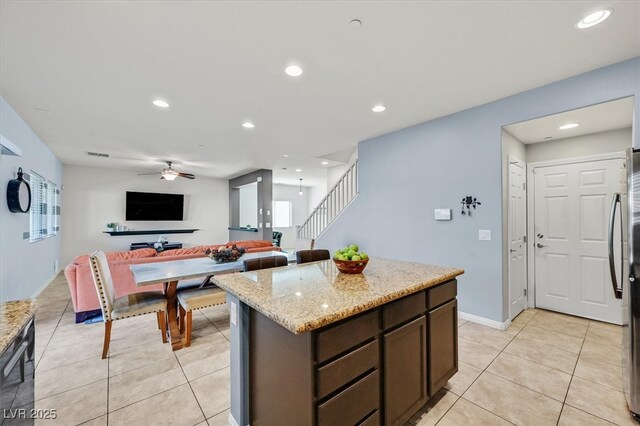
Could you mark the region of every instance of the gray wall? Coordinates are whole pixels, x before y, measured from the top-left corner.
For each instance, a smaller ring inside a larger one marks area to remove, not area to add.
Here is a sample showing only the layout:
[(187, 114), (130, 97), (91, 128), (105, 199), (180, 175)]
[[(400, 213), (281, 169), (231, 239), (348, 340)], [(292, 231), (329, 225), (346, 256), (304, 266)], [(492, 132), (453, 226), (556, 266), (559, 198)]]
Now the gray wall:
[(527, 162), (535, 162), (585, 156), (615, 152), (621, 152), (632, 146), (632, 128), (626, 128), (597, 133), (554, 141), (544, 142), (526, 145), (526, 150)]
[[(354, 241), (371, 255), (391, 258), (462, 267), (466, 272), (459, 280), (459, 310), (503, 323), (508, 318), (508, 306), (502, 302), (506, 289), (503, 283), (502, 258), (502, 126), (636, 94), (635, 119), (639, 123), (640, 81), (640, 57), (593, 71), (490, 103), (359, 143), (359, 196), (328, 230), (318, 238), (316, 246), (334, 249)], [(460, 216), (460, 201), (464, 195), (475, 195), (483, 204), (472, 217)], [(453, 208), (453, 220), (449, 222), (433, 221), (433, 208)], [(478, 241), (478, 229), (492, 230), (492, 241)], [(636, 132), (634, 146), (640, 147)]]
[[(61, 235), (65, 230), (63, 225), (58, 235), (31, 243), (22, 234), (29, 231), (29, 213), (10, 213), (5, 200), (8, 181), (15, 178), (19, 166), (26, 173), (34, 171), (57, 185), (58, 189), (62, 189), (62, 165), (58, 159), (4, 99), (0, 96), (0, 133), (22, 149), (23, 157), (8, 156), (0, 155), (0, 186), (2, 190), (2, 200), (0, 207), (0, 302), (33, 297), (54, 277), (60, 265), (61, 247)], [(61, 192), (61, 205), (64, 216), (64, 192)]]

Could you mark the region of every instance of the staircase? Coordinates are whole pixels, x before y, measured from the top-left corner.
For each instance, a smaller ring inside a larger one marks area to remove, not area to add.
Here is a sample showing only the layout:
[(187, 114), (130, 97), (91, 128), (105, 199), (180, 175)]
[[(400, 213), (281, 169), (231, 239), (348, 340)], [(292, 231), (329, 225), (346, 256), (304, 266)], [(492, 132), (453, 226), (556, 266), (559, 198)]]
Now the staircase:
[(356, 197), (358, 193), (357, 159), (352, 166), (346, 171), (313, 211), (309, 217), (298, 230), (298, 238), (316, 240), (331, 224), (348, 206)]

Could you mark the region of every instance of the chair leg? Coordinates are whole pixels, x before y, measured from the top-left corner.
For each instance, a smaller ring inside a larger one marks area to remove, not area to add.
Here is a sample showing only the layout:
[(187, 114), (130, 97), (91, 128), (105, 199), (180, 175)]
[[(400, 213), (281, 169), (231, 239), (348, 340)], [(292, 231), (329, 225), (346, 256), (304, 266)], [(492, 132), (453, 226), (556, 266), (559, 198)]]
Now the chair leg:
[(191, 310), (186, 312), (186, 320), (185, 341), (185, 347), (191, 346), (190, 345), (191, 341), (192, 321), (192, 312)]
[(165, 312), (163, 311), (158, 311), (157, 314), (157, 318), (159, 327), (161, 331), (162, 340), (163, 344), (167, 342), (167, 332), (165, 318)]
[(179, 330), (181, 334), (183, 334), (185, 330), (185, 318), (186, 312), (182, 306), (180, 304), (179, 307)]
[(106, 320), (105, 325), (104, 343), (103, 346), (102, 359), (106, 359), (109, 350), (110, 338), (111, 333), (112, 321), (107, 321)]

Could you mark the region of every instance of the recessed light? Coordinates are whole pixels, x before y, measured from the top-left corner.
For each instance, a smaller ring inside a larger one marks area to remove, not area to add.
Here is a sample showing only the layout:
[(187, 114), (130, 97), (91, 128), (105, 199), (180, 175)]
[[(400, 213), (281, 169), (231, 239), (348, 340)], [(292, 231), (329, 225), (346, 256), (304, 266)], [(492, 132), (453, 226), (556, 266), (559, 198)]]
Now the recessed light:
[(283, 157), (288, 158), (289, 156), (290, 155), (284, 154), (283, 153)]
[(545, 139), (543, 140), (548, 140), (552, 139), (552, 136), (548, 136), (543, 138)]
[(197, 146), (201, 148), (204, 147), (206, 146), (203, 144), (200, 144)]
[(245, 122), (243, 122), (242, 125), (244, 128), (251, 129), (255, 127), (256, 126), (252, 123), (247, 121)]
[(569, 123), (562, 125), (558, 127), (561, 130), (566, 130), (575, 128), (579, 126), (579, 123), (575, 123)]
[(362, 25), (362, 21), (358, 19), (353, 19), (349, 22), (349, 26), (354, 29), (359, 29)]
[(612, 14), (612, 9), (604, 9), (592, 13), (588, 15), (578, 22), (576, 26), (581, 29), (588, 28), (599, 24), (608, 18)]
[(161, 99), (156, 99), (152, 101), (153, 105), (154, 105), (160, 108), (167, 108), (171, 105), (166, 101)]
[(322, 161), (321, 164), (324, 165), (328, 165), (329, 164), (328, 161)]
[(282, 169), (283, 172), (286, 172), (287, 170), (286, 166), (285, 168), (284, 166)]
[(302, 172), (302, 169), (295, 169), (296, 172)]
[(286, 75), (287, 74), (290, 76), (297, 77), (303, 74), (303, 72), (302, 68), (296, 65), (290, 65), (285, 68)]
[(375, 105), (372, 109), (373, 112), (382, 112), (386, 110), (386, 107), (383, 105)]

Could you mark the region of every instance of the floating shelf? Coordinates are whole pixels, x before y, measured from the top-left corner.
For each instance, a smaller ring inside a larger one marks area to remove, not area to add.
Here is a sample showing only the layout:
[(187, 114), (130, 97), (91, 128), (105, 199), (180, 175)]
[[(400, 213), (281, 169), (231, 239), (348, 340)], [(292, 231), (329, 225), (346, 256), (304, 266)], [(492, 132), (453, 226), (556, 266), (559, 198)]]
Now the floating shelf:
[(238, 231), (249, 232), (258, 232), (258, 228), (237, 227), (236, 227), (229, 227), (228, 230)]
[(167, 229), (165, 230), (139, 230), (117, 231), (106, 231), (102, 232), (114, 236), (137, 235), (147, 235), (170, 234), (180, 234), (193, 233), (199, 229)]

